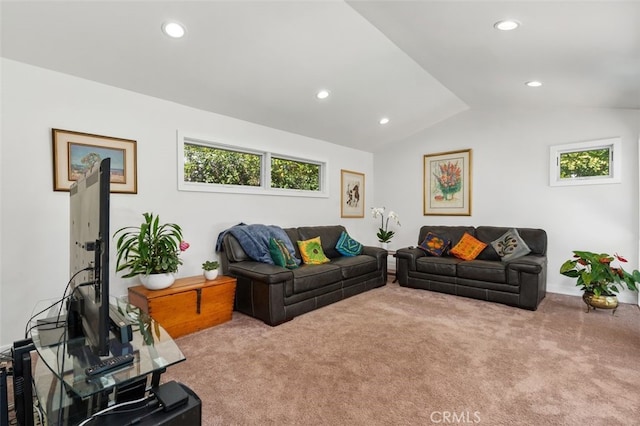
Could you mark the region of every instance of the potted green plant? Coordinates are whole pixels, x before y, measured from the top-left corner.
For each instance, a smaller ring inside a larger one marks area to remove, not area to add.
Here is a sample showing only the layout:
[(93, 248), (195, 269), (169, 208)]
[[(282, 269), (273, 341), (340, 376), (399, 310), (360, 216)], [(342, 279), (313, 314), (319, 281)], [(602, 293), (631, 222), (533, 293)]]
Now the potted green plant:
[(613, 309), (613, 314), (618, 305), (617, 293), (625, 287), (633, 291), (638, 291), (636, 283), (640, 283), (640, 273), (637, 269), (630, 273), (624, 270), (620, 264), (628, 262), (625, 258), (616, 254), (612, 256), (605, 253), (600, 254), (587, 251), (574, 251), (574, 257), (564, 262), (559, 270), (561, 274), (576, 279), (576, 285), (583, 290), (583, 299), (587, 306), (587, 312), (592, 308), (598, 308)]
[(381, 217), (381, 225), (376, 235), (382, 247), (386, 249), (393, 236), (395, 235), (394, 231), (389, 230), (389, 220), (393, 219), (398, 226), (401, 226), (397, 215), (394, 211), (390, 211), (385, 222), (385, 207), (380, 208), (371, 208), (371, 213), (374, 218)]
[(214, 280), (218, 275), (219, 262), (217, 261), (205, 261), (202, 265), (202, 266), (206, 280)]
[(176, 280), (174, 275), (182, 261), (179, 256), (181, 252), (186, 250), (190, 245), (183, 240), (182, 230), (180, 226), (174, 223), (160, 224), (160, 217), (151, 213), (143, 213), (144, 221), (140, 226), (123, 227), (114, 233), (114, 238), (117, 237), (117, 259), (116, 268), (117, 272), (128, 270), (122, 277), (126, 278), (139, 276), (142, 284), (151, 289), (159, 289), (168, 287)]

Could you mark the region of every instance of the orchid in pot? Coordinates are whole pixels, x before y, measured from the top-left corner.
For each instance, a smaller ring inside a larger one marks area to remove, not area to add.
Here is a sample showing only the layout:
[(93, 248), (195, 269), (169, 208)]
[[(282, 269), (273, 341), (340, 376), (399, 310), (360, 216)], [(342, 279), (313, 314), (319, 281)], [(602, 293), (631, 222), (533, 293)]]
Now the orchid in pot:
[(117, 237), (117, 257), (116, 272), (128, 270), (122, 277), (126, 278), (139, 276), (141, 281), (148, 289), (159, 289), (168, 287), (176, 280), (174, 275), (182, 261), (178, 255), (189, 248), (189, 244), (183, 240), (182, 230), (180, 226), (174, 223), (160, 224), (159, 216), (149, 213), (143, 213), (144, 221), (140, 226), (132, 226), (121, 228), (114, 233), (114, 238)]
[(393, 230), (389, 230), (389, 219), (393, 220), (398, 226), (401, 226), (399, 219), (397, 215), (394, 211), (390, 211), (385, 220), (385, 211), (386, 207), (380, 208), (376, 207), (371, 208), (371, 213), (374, 218), (381, 218), (381, 225), (376, 235), (379, 241), (384, 244), (388, 244), (391, 240), (395, 234)]

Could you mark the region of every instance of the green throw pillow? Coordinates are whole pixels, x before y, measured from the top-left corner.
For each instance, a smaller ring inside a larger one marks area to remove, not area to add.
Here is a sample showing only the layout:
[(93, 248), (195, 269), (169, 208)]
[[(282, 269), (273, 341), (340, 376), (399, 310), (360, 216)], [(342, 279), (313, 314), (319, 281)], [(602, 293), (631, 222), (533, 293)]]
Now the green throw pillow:
[(362, 253), (363, 245), (349, 236), (347, 232), (343, 231), (337, 243), (335, 248), (338, 252), (344, 256), (356, 256)]
[(330, 259), (327, 258), (322, 248), (321, 241), (320, 237), (316, 237), (311, 239), (303, 241), (297, 241), (302, 258), (303, 262), (306, 264), (321, 264), (330, 262)]
[(298, 267), (296, 262), (289, 252), (283, 240), (278, 239), (270, 238), (269, 243), (269, 251), (272, 259), (276, 265), (290, 269), (294, 269)]

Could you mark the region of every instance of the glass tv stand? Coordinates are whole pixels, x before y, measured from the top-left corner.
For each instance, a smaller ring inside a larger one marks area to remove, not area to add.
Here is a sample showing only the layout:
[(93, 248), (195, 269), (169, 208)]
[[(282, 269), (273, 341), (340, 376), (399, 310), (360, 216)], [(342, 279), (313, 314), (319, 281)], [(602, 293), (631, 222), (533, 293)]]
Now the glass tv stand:
[[(111, 299), (112, 307), (131, 322), (133, 339), (129, 342), (123, 343), (111, 332), (110, 347), (110, 355), (102, 357), (96, 356), (86, 344), (84, 337), (68, 338), (65, 313), (51, 310), (31, 320), (29, 333), (38, 356), (34, 359), (34, 370), (35, 391), (41, 413), (46, 417), (48, 425), (75, 425), (99, 411), (124, 399), (131, 399), (144, 394), (148, 389), (159, 385), (161, 374), (170, 366), (185, 360), (185, 356), (162, 326), (138, 308), (120, 299)], [(91, 377), (86, 376), (85, 369), (107, 358), (132, 353), (134, 357), (133, 363), (115, 370)]]

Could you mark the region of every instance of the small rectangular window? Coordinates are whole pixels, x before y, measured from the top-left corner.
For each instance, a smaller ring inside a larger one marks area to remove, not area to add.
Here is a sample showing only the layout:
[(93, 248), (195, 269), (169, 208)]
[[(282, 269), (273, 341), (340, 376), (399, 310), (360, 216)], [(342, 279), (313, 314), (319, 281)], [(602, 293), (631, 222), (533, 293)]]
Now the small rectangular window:
[(271, 188), (290, 189), (312, 191), (320, 191), (320, 176), (321, 168), (319, 164), (271, 156)]
[(552, 146), (550, 150), (550, 186), (616, 183), (621, 182), (621, 150), (620, 137), (586, 142)]
[(216, 147), (184, 143), (184, 181), (215, 184), (257, 187), (261, 186), (261, 172), (262, 156), (257, 154), (224, 149)]

